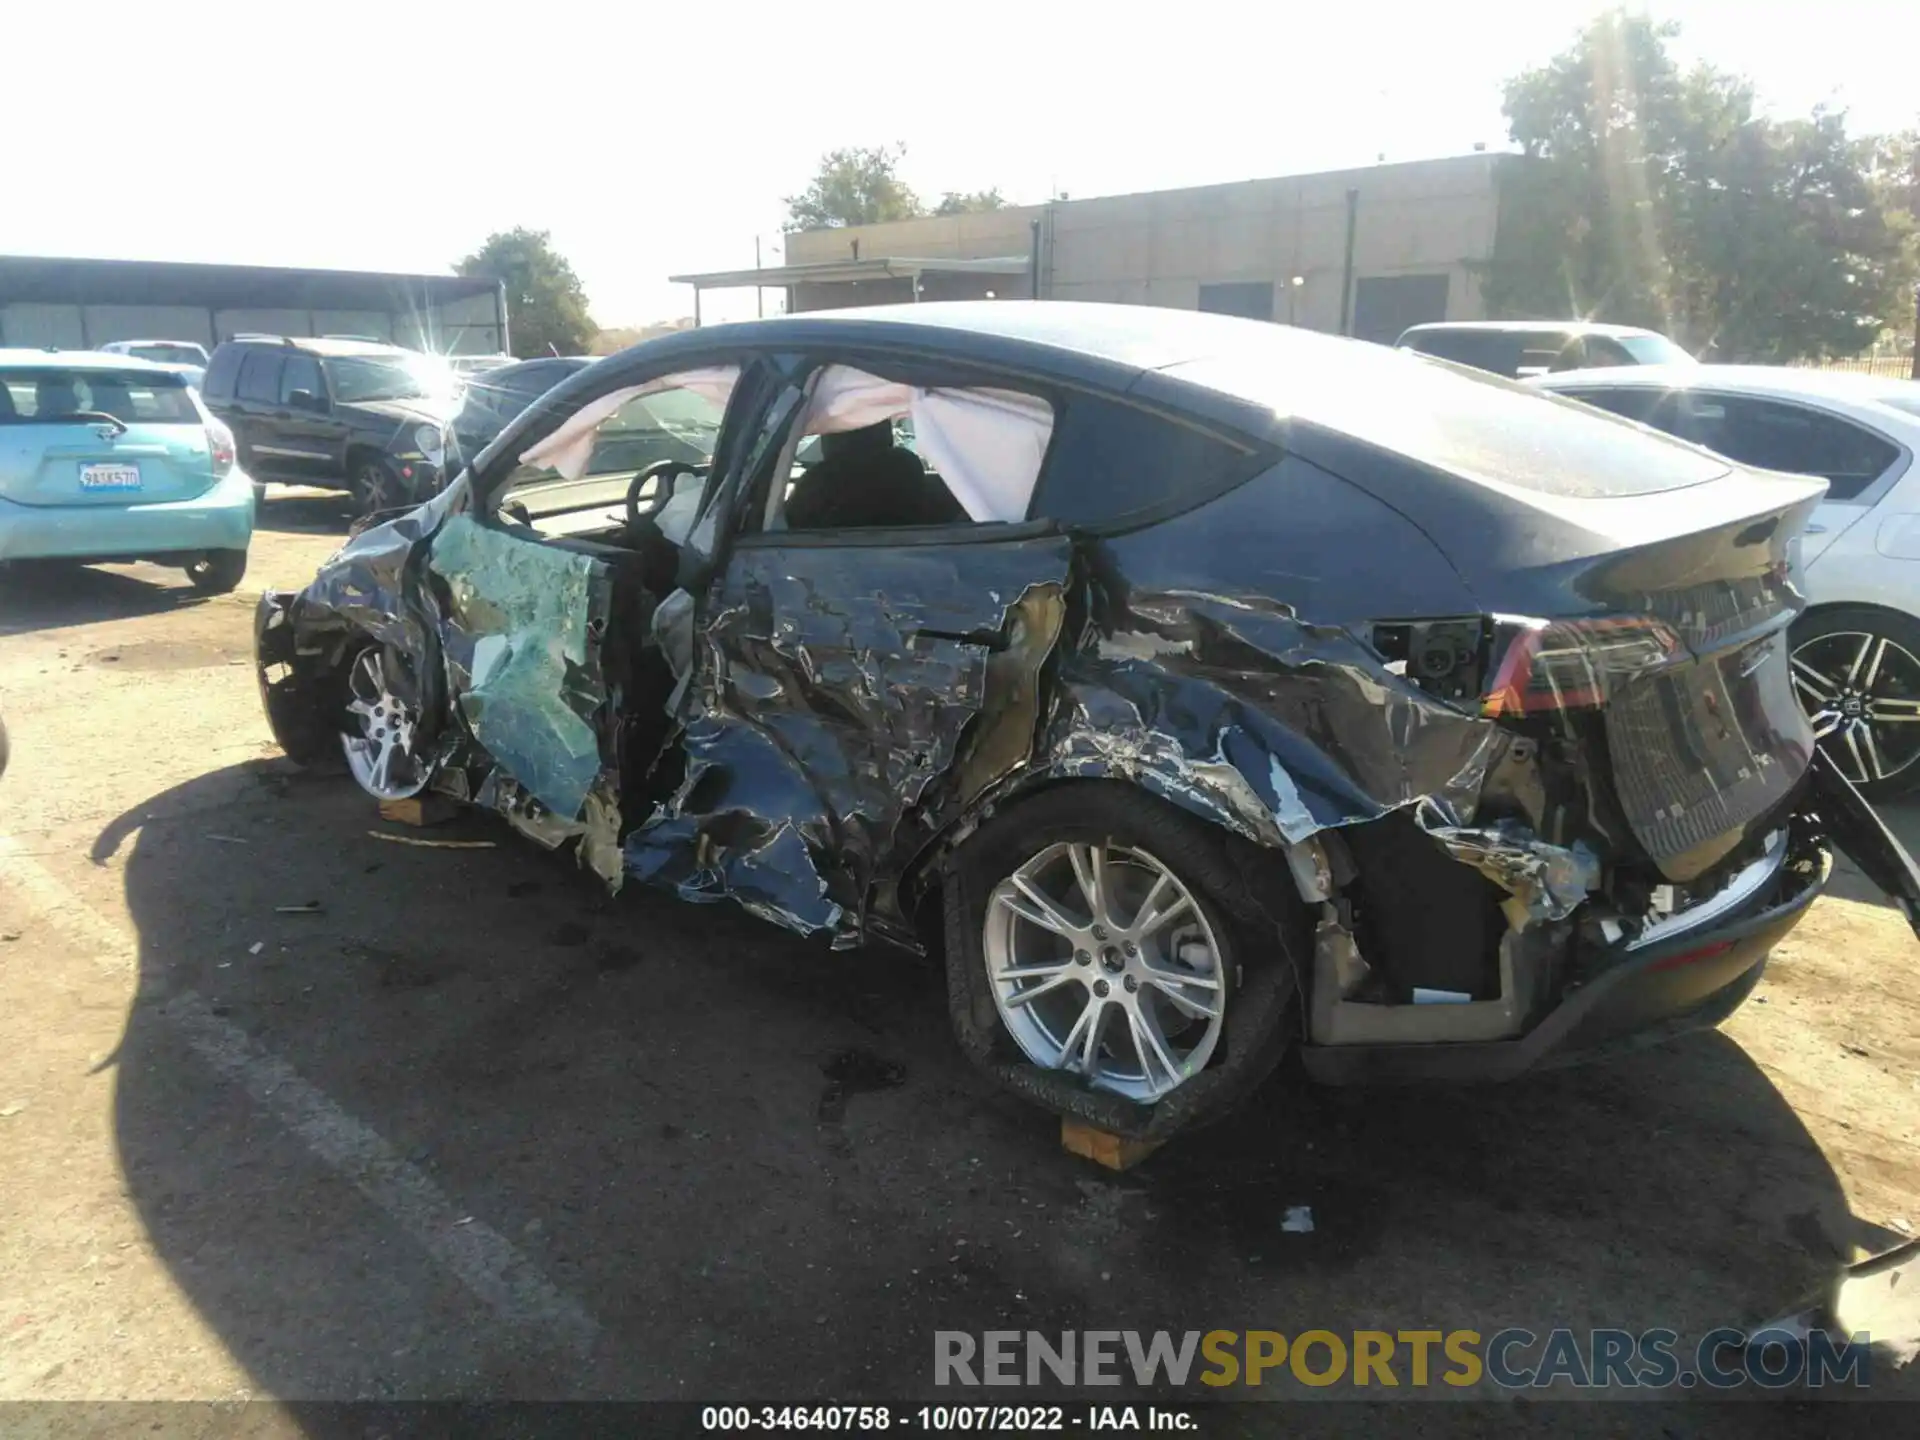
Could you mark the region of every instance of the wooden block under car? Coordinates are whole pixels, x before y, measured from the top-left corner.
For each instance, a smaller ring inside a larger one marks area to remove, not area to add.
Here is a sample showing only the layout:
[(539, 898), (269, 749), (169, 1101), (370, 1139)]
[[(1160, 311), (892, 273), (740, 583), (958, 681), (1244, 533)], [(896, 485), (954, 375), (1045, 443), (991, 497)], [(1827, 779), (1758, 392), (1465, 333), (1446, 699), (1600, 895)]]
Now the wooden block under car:
[(1063, 1118), (1061, 1128), (1061, 1143), (1067, 1152), (1093, 1161), (1113, 1171), (1124, 1171), (1138, 1164), (1160, 1148), (1163, 1141), (1130, 1139), (1108, 1132), (1075, 1119)]
[(455, 816), (459, 807), (450, 799), (437, 795), (425, 795), (398, 799), (388, 799), (379, 801), (379, 813), (383, 819), (416, 827), (428, 827), (444, 824)]

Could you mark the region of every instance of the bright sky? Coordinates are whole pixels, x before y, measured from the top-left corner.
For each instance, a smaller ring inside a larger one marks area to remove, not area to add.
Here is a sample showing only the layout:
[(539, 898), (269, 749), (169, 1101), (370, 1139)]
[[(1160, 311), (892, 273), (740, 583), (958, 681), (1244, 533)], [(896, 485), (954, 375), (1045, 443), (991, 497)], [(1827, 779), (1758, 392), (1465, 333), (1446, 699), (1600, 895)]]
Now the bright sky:
[[(974, 0), (929, 5), (761, 4), (754, 0), (577, 4), (569, 0), (330, 0), (299, 6), (208, 0), (16, 4), (0, 23), (6, 103), (15, 138), (0, 176), (0, 252), (444, 272), (495, 228), (545, 228), (579, 271), (601, 324), (634, 324), (690, 313), (690, 292), (667, 274), (751, 265), (757, 234), (777, 262), (783, 197), (803, 188), (822, 152), (834, 146), (906, 142), (905, 177), (924, 195), (997, 186), (1014, 201), (1135, 191), (1456, 153), (1504, 144), (1500, 82), (1561, 49), (1603, 0), (1458, 0), (1450, 5), (1115, 4)], [(1682, 23), (1684, 53), (1751, 76), (1771, 110), (1800, 113), (1820, 102), (1849, 107), (1860, 131), (1920, 124), (1920, 0), (1659, 0), (1647, 8)], [(709, 295), (708, 317), (753, 313), (751, 291)]]

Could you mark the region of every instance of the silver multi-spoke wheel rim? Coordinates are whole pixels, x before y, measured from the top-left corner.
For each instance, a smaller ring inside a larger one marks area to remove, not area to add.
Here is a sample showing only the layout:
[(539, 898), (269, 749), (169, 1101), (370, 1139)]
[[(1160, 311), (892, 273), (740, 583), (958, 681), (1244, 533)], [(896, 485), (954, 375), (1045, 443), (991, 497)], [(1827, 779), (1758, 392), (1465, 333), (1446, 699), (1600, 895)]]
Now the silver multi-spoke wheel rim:
[(1029, 1060), (1041, 1067), (1077, 1072), (1093, 1086), (1143, 1103), (1157, 1100), (1204, 1069), (1221, 1036), (1227, 996), (1220, 943), (1196, 898), (1169, 867), (1144, 850), (1114, 844), (1057, 843), (1040, 850), (992, 890), (986, 910), (983, 947), (989, 980), (1004, 1026)]
[(1920, 659), (1885, 635), (1841, 630), (1797, 645), (1791, 657), (1794, 688), (1817, 737), (1842, 772), (1857, 785), (1890, 781), (1920, 762)]
[(401, 799), (420, 793), (432, 772), (413, 752), (420, 721), (420, 709), (400, 663), (378, 648), (363, 649), (349, 668), (347, 709), (350, 727), (342, 736), (345, 758), (355, 779), (366, 791), (382, 799)]

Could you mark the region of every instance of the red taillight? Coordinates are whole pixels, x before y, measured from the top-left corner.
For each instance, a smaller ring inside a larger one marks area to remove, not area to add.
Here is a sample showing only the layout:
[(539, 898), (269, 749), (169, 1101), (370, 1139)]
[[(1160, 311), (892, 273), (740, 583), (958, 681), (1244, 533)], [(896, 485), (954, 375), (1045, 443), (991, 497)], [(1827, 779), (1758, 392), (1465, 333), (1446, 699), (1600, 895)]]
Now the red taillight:
[(1481, 705), (1482, 716), (1490, 718), (1599, 706), (1613, 685), (1683, 657), (1686, 652), (1676, 633), (1663, 622), (1641, 616), (1566, 621), (1502, 620), (1499, 627), (1510, 637)]
[(1663, 972), (1675, 970), (1722, 955), (1732, 949), (1734, 941), (1717, 941), (1661, 959), (1649, 967), (1650, 972)]
[(233, 468), (236, 458), (235, 441), (231, 431), (218, 419), (209, 419), (206, 429), (209, 443), (210, 458), (214, 474), (218, 478), (225, 477)]

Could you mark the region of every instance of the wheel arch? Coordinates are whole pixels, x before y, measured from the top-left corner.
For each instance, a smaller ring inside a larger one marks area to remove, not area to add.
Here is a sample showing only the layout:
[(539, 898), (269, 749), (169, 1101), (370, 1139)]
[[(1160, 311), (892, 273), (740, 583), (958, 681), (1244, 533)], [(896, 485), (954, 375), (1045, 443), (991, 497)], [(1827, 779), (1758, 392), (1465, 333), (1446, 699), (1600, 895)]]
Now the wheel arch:
[[(1312, 912), (1286, 882), (1288, 867), (1280, 846), (1259, 844), (1210, 813), (1194, 810), (1156, 793), (1133, 775), (1045, 774), (981, 809), (945, 851), (938, 892), (944, 924), (950, 1016), (962, 1050), (975, 1065), (1008, 1089), (1051, 1110), (1123, 1136), (1155, 1140), (1223, 1116), (1248, 1095), (1302, 1033), (1300, 998), (1311, 970)], [(1066, 1071), (1040, 1069), (1022, 1059), (1011, 1059), (1001, 1046), (998, 1018), (963, 936), (971, 933), (973, 908), (963, 873), (951, 864), (986, 825), (1000, 827), (1044, 797), (1058, 797), (1071, 790), (1125, 797), (1163, 811), (1171, 823), (1222, 832), (1223, 851), (1236, 872), (1228, 916), (1234, 923), (1245, 975), (1228, 1016), (1224, 1058), (1156, 1102), (1144, 1104), (1089, 1087)]]
[(1792, 629), (1797, 631), (1814, 621), (1838, 611), (1861, 610), (1877, 612), (1911, 624), (1920, 625), (1920, 617), (1911, 612), (1873, 600), (1863, 599), (1832, 599), (1810, 604), (1794, 621)]

